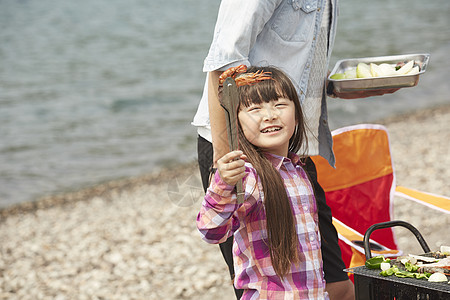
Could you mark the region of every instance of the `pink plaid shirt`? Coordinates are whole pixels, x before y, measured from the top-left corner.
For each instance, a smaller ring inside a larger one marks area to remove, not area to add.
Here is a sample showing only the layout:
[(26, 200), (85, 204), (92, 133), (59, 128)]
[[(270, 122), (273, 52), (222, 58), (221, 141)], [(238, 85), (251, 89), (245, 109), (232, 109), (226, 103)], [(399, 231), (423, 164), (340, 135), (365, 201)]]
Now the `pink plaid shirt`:
[(255, 170), (250, 163), (246, 163), (246, 172), (248, 173), (244, 179), (245, 195), (245, 201), (242, 205), (237, 204), (234, 186), (229, 185), (222, 181), (217, 171), (208, 190), (197, 218), (197, 225), (202, 237), (206, 242), (215, 244), (224, 242), (229, 236), (234, 235), (233, 253), (234, 257), (235, 279), (234, 283), (236, 288), (245, 290), (241, 299), (328, 299), (328, 295), (325, 291), (325, 283), (323, 275), (321, 250), (317, 210), (313, 189), (297, 155), (290, 153), (288, 158), (267, 154), (268, 158), (279, 172), (284, 182), (293, 211), (299, 244), (298, 249), (300, 264), (292, 265), (290, 271), (283, 279), (277, 276), (272, 266), (267, 241), (265, 210), (263, 203), (264, 198), (261, 183)]

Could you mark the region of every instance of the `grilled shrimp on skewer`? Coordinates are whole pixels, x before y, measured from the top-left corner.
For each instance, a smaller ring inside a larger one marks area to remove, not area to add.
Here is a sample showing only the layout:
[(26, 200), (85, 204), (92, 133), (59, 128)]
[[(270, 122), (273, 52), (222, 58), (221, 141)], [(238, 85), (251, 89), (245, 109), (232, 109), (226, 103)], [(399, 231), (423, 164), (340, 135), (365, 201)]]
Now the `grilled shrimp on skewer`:
[(247, 69), (246, 65), (241, 65), (239, 66), (230, 68), (225, 71), (220, 75), (219, 80), (219, 85), (222, 85), (226, 78), (230, 77), (235, 80), (237, 86), (251, 85), (264, 80), (272, 79), (271, 72), (265, 72), (259, 71), (252, 73), (246, 73)]
[(419, 268), (419, 272), (423, 273), (424, 272), (433, 273), (440, 272), (450, 276), (450, 257), (447, 257), (435, 263), (424, 264), (424, 265)]

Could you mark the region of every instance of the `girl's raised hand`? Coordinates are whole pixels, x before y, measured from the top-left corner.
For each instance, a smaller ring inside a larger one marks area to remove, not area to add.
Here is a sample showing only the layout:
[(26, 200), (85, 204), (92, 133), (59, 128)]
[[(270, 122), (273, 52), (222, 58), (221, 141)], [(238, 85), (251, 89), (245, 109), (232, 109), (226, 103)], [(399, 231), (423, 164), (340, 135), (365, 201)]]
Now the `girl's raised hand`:
[(241, 179), (246, 175), (245, 170), (245, 161), (246, 157), (241, 150), (236, 150), (226, 154), (221, 158), (217, 162), (217, 169), (221, 177), (224, 182), (230, 185), (234, 185)]

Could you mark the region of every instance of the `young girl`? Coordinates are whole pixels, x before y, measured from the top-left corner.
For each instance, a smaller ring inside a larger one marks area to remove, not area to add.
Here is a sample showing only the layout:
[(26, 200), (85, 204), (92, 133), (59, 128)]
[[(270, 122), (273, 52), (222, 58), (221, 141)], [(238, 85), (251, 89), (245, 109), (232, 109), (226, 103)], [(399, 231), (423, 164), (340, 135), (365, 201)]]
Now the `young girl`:
[[(210, 243), (221, 243), (234, 234), (233, 250), (235, 274), (234, 284), (236, 288), (245, 290), (241, 299), (328, 299), (323, 276), (317, 210), (313, 190), (299, 156), (295, 153), (301, 149), (306, 137), (302, 111), (296, 91), (288, 77), (278, 69), (250, 67), (244, 74), (239, 74), (235, 81), (245, 85), (239, 87), (239, 103), (238, 114), (240, 150), (230, 152), (217, 161), (218, 170), (213, 177), (197, 218), (197, 226), (204, 240)], [(245, 202), (237, 205), (235, 184), (242, 179), (245, 192)], [(251, 80), (238, 80), (242, 78), (254, 78)]]

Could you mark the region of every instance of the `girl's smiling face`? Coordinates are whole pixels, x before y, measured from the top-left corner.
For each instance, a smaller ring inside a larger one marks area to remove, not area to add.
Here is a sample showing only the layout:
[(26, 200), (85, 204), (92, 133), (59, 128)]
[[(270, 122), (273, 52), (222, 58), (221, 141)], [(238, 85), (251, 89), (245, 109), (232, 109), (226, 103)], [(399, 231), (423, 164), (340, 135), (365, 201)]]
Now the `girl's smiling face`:
[(295, 115), (295, 105), (293, 101), (285, 98), (281, 98), (268, 102), (263, 102), (259, 104), (251, 104), (250, 106), (241, 108), (238, 114), (239, 121), (243, 132), (248, 141), (252, 144), (266, 152), (277, 155), (287, 157), (290, 139), (293, 135), (295, 131), (297, 123)]

